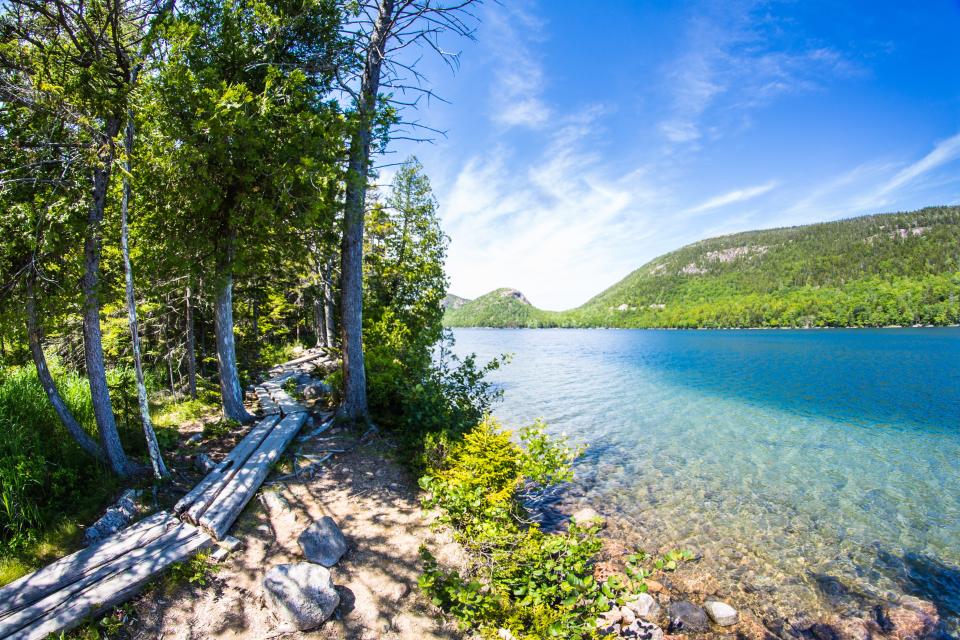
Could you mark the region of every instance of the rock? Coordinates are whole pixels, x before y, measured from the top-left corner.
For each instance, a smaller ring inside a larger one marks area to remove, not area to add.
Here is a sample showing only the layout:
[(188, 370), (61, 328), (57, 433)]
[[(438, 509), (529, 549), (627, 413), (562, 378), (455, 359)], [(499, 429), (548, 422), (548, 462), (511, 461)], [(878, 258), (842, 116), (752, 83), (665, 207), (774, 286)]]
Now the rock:
[(698, 570), (690, 572), (676, 572), (669, 579), (669, 583), (677, 592), (701, 595), (714, 595), (719, 589), (719, 584), (715, 578)]
[(234, 536), (228, 535), (222, 540), (218, 543), (218, 546), (225, 548), (232, 552), (242, 546), (242, 542)]
[(215, 562), (219, 563), (223, 561), (231, 551), (229, 549), (221, 546), (219, 546), (212, 552), (211, 552), (209, 557)]
[(639, 620), (636, 621), (620, 630), (620, 637), (644, 640), (664, 640), (664, 633), (660, 627), (650, 622)]
[(497, 634), (498, 638), (502, 640), (516, 640), (516, 638), (509, 629), (503, 628), (499, 628)]
[(105, 511), (104, 515), (84, 531), (84, 540), (88, 545), (115, 533), (127, 525), (138, 514), (139, 510), (135, 500), (140, 494), (138, 490), (130, 489), (125, 491), (115, 503)]
[(660, 613), (661, 607), (651, 595), (647, 593), (642, 593), (627, 602), (625, 606), (631, 610), (637, 617), (649, 620), (656, 620)]
[(332, 583), (330, 574), (327, 568), (311, 563), (302, 562), (293, 564), (282, 564), (269, 569), (263, 580), (264, 599), (276, 617), (282, 621), (291, 623), (295, 628), (301, 631), (316, 629), (331, 616), (339, 604), (340, 598)]
[(334, 520), (328, 516), (324, 516), (318, 521), (310, 525), (299, 537), (298, 542), (306, 558), (312, 562), (315, 562), (327, 567), (333, 566), (347, 552), (347, 543), (345, 538)]
[(318, 383), (308, 384), (303, 391), (303, 395), (305, 399), (313, 399), (318, 398), (331, 392), (330, 386), (322, 382), (316, 382)]
[(589, 507), (585, 507), (578, 510), (571, 515), (571, 519), (580, 525), (595, 524), (599, 524), (601, 527), (605, 525), (605, 519), (595, 510)]
[(197, 444), (204, 439), (202, 433), (195, 433), (188, 438), (185, 442), (190, 445)]
[(620, 608), (616, 607), (608, 611), (596, 620), (596, 627), (601, 636), (614, 634), (618, 634), (621, 628), (621, 621), (622, 617)]
[(217, 464), (207, 453), (199, 453), (194, 459), (194, 466), (200, 471), (204, 473), (209, 473)]
[(885, 631), (889, 630), (889, 635), (900, 640), (917, 640), (930, 635), (939, 624), (939, 616), (936, 608), (932, 603), (910, 596), (903, 596), (897, 606), (888, 608), (884, 611), (886, 624), (881, 624)]
[(653, 593), (657, 593), (663, 591), (664, 587), (661, 583), (655, 580), (647, 579), (645, 583), (649, 592)]
[(637, 617), (633, 610), (629, 606), (624, 606), (619, 608), (621, 619), (621, 624), (625, 626), (633, 623), (636, 621)]
[(703, 606), (711, 620), (719, 626), (729, 626), (738, 623), (738, 614), (737, 610), (725, 603), (717, 601), (706, 601)]
[(677, 601), (670, 604), (668, 608), (669, 624), (669, 629), (671, 633), (683, 632), (684, 633), (695, 633), (707, 631), (709, 627), (708, 618), (706, 612), (700, 607), (688, 601)]

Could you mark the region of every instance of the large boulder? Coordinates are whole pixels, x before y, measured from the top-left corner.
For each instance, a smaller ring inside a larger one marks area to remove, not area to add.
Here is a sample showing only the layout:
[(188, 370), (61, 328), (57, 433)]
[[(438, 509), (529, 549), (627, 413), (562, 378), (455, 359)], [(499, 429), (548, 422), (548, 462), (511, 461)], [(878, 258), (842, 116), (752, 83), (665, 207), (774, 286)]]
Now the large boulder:
[(337, 563), (347, 550), (347, 541), (334, 520), (328, 516), (323, 516), (320, 520), (310, 525), (298, 538), (298, 542), (305, 557), (312, 562), (320, 564), (326, 567), (330, 567)]
[(333, 614), (339, 604), (340, 598), (332, 583), (330, 573), (327, 568), (311, 563), (299, 563), (278, 565), (269, 570), (263, 580), (264, 597), (268, 606), (279, 620), (292, 624), (297, 630), (306, 631), (318, 628)]
[(317, 382), (305, 386), (303, 390), (303, 397), (306, 399), (315, 399), (328, 394), (331, 392), (330, 386), (323, 382)]
[(707, 614), (704, 609), (688, 601), (673, 602), (668, 606), (669, 626), (670, 633), (695, 633), (704, 632), (709, 629), (709, 623)]

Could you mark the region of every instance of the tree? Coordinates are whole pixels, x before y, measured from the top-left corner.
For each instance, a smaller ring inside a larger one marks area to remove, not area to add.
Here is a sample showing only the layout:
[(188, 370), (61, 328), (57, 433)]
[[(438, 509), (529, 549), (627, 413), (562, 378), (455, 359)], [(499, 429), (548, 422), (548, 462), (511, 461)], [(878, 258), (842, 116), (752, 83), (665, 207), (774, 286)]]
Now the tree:
[(350, 23), (359, 71), (355, 87), (343, 86), (353, 97), (352, 129), (349, 144), (341, 253), (341, 318), (343, 377), (343, 415), (352, 420), (366, 420), (368, 414), (362, 332), (363, 324), (363, 244), (366, 197), (372, 145), (377, 138), (384, 144), (393, 117), (391, 111), (400, 106), (416, 106), (416, 101), (405, 104), (380, 96), (381, 88), (404, 92), (410, 90), (421, 91), (421, 76), (413, 64), (407, 64), (401, 58), (401, 52), (409, 47), (423, 46), (439, 54), (452, 66), (457, 60), (440, 46), (440, 37), (447, 32), (472, 38), (470, 7), (479, 0), (366, 0), (357, 3), (354, 21)]

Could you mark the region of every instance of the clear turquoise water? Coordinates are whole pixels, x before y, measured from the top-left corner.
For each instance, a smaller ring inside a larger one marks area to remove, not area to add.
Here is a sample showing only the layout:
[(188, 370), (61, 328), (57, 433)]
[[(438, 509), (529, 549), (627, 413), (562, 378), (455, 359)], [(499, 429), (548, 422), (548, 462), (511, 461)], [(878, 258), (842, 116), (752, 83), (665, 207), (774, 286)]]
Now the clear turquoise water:
[(637, 541), (650, 551), (678, 545), (697, 550), (728, 592), (740, 597), (768, 619), (791, 620), (801, 611), (810, 615), (855, 610), (906, 593), (935, 601), (953, 636), (960, 618), (960, 328), (804, 331), (487, 330), (456, 330), (456, 351), (488, 358), (508, 351), (513, 362), (492, 376), (506, 394), (494, 413), (512, 427), (542, 416), (553, 429), (589, 446), (565, 500), (590, 503), (630, 521)]

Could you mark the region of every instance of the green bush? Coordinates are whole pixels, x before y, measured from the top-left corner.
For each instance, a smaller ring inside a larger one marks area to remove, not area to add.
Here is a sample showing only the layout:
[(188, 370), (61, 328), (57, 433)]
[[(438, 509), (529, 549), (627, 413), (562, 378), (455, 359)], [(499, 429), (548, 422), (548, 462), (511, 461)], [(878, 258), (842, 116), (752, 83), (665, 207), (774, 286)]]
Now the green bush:
[[(40, 542), (46, 531), (54, 529), (64, 518), (89, 517), (110, 497), (118, 485), (107, 469), (94, 461), (79, 448), (61, 425), (42, 388), (32, 366), (6, 368), (0, 374), (0, 501), (0, 558), (15, 555)], [(80, 423), (95, 436), (88, 382), (79, 375), (67, 373), (55, 366), (53, 370), (63, 399)]]
[(466, 549), (472, 561), (466, 575), (442, 569), (426, 547), (420, 550), (425, 570), (418, 583), (438, 607), (457, 618), (464, 627), (475, 629), (485, 637), (495, 638), (499, 629), (508, 629), (518, 638), (582, 638), (594, 635), (596, 617), (609, 608), (611, 599), (622, 599), (627, 592), (642, 590), (642, 586), (625, 580), (598, 583), (593, 576), (592, 564), (601, 547), (597, 523), (571, 523), (566, 532), (545, 533), (530, 520), (523, 499), (572, 478), (572, 463), (581, 450), (568, 446), (565, 440), (548, 438), (540, 421), (519, 431), (518, 442), (492, 418), (486, 417), (460, 440), (450, 443), (445, 455), (435, 460), (419, 483), (428, 494), (424, 507), (439, 509), (439, 521), (451, 527), (458, 542)]

